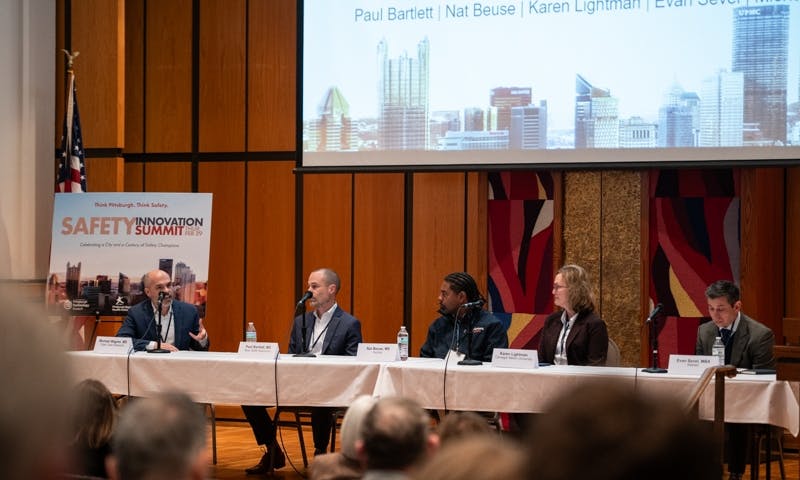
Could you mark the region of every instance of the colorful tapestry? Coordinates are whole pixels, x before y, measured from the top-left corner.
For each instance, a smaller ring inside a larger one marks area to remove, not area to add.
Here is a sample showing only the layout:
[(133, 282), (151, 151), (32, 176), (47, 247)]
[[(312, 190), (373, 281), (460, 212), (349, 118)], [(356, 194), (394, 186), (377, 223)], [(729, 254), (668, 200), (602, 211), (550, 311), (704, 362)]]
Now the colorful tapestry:
[(739, 171), (734, 169), (713, 170), (675, 170), (653, 171), (650, 178), (649, 214), (650, 288), (649, 297), (652, 306), (662, 302), (664, 315), (656, 320), (659, 339), (659, 363), (666, 366), (670, 353), (693, 354), (697, 327), (702, 322), (707, 320), (707, 309), (704, 291), (709, 284), (719, 279), (739, 280), (740, 239), (739, 234), (740, 228)]
[(512, 348), (538, 348), (538, 334), (546, 315), (553, 311), (551, 289), (553, 274), (553, 178), (550, 172), (509, 171), (489, 174), (489, 194), (488, 211), (489, 233), (489, 257), (488, 294), (491, 310), (508, 328), (509, 341)]

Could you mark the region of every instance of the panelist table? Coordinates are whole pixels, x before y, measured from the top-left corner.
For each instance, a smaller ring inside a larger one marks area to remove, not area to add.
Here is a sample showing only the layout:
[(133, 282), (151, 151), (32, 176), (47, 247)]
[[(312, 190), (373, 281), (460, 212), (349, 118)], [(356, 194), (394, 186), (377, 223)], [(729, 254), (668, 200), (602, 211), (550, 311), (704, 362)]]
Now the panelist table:
[[(113, 393), (144, 397), (154, 391), (174, 388), (187, 392), (197, 403), (252, 404), (298, 406), (346, 406), (361, 394), (378, 396), (401, 395), (415, 399), (425, 408), (438, 409), (516, 412), (542, 412), (549, 402), (573, 386), (590, 381), (603, 385), (615, 381), (631, 389), (686, 400), (697, 379), (694, 375), (648, 374), (636, 368), (604, 367), (554, 366), (530, 370), (494, 367), (489, 363), (477, 366), (448, 365), (445, 375), (443, 359), (411, 358), (404, 362), (381, 363), (358, 361), (355, 357), (325, 356), (306, 358), (282, 355), (278, 361), (241, 356), (237, 353), (180, 351), (167, 354), (150, 354), (139, 351), (129, 355), (98, 354), (93, 352), (69, 352), (68, 357), (78, 380), (85, 378), (95, 378), (105, 383)], [(725, 420), (729, 422), (767, 424), (784, 427), (797, 437), (800, 426), (797, 384), (775, 380), (775, 375), (740, 375), (726, 381)], [(700, 401), (699, 416), (705, 419), (713, 419), (713, 387), (709, 386)]]
[[(382, 369), (375, 388), (375, 396), (393, 395), (410, 396), (429, 409), (441, 409), (516, 412), (542, 412), (550, 402), (573, 386), (590, 381), (598, 382), (599, 388), (612, 381), (631, 389), (661, 396), (670, 396), (685, 402), (698, 377), (689, 375), (649, 374), (635, 368), (606, 367), (552, 366), (530, 369), (496, 368), (489, 363), (477, 366), (448, 365), (445, 382), (444, 361), (439, 359), (410, 359), (406, 361), (387, 364)], [(770, 424), (786, 428), (796, 437), (800, 429), (797, 385), (775, 380), (775, 375), (739, 375), (725, 381), (726, 391), (725, 421), (735, 423)], [(699, 407), (700, 418), (713, 420), (714, 392), (713, 381), (701, 399)]]
[[(150, 354), (143, 352), (134, 352), (128, 361), (128, 355), (100, 354), (92, 352), (69, 352), (68, 356), (77, 379), (95, 378), (103, 382), (113, 393), (135, 396), (147, 396), (153, 392), (171, 388), (186, 392), (198, 403), (302, 406), (347, 406), (359, 395), (372, 394), (382, 364), (356, 361), (355, 357), (339, 356), (321, 356), (314, 358), (304, 358), (282, 355), (278, 361), (240, 355), (236, 353), (180, 351), (167, 354)], [(276, 395), (276, 372), (277, 376), (277, 400)]]

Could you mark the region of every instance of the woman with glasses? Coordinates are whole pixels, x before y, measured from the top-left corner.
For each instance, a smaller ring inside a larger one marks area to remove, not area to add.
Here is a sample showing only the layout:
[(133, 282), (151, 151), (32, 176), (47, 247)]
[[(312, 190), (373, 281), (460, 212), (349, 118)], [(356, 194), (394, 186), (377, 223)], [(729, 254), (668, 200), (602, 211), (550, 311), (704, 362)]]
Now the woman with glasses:
[(554, 280), (553, 288), (554, 304), (559, 310), (547, 317), (542, 328), (538, 353), (539, 362), (560, 365), (578, 365), (601, 366), (605, 365), (608, 347), (608, 336), (606, 324), (595, 311), (595, 298), (586, 270), (577, 265), (565, 265), (558, 270)]

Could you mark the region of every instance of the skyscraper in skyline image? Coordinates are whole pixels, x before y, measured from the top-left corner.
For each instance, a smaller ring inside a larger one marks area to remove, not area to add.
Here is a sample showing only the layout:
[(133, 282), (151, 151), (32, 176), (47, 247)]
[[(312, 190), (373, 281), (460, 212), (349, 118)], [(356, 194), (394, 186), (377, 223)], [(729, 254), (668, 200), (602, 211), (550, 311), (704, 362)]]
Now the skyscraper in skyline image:
[(772, 143), (786, 144), (788, 57), (789, 21), (790, 9), (788, 5), (769, 5), (765, 6), (736, 8), (733, 12), (733, 48), (732, 71), (744, 73), (744, 123), (751, 125), (755, 129), (754, 138), (745, 139), (745, 144)]

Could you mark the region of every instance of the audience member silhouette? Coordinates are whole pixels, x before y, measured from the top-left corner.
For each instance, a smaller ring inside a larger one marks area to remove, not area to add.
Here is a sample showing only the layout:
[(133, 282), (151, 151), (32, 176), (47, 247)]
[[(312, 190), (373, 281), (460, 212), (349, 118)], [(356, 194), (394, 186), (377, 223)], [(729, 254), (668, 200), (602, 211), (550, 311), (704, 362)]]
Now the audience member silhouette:
[(105, 465), (106, 457), (111, 453), (111, 440), (117, 417), (117, 404), (112, 394), (102, 382), (94, 379), (86, 379), (79, 383), (75, 389), (74, 408), (71, 418), (72, 430), (74, 437), (71, 446), (71, 465), (70, 472), (79, 475), (85, 475), (103, 478), (108, 478)]
[(537, 420), (527, 439), (526, 450), (528, 460), (525, 477), (540, 480), (557, 480), (591, 478), (595, 480), (706, 480), (721, 477), (719, 447), (708, 426), (687, 415), (678, 403), (668, 398), (654, 398), (636, 393), (628, 386), (606, 382), (601, 385), (593, 382), (583, 384), (557, 398)]
[(177, 392), (160, 392), (153, 396), (134, 400), (123, 408), (112, 442), (112, 453), (106, 461), (111, 480), (203, 480), (206, 476), (208, 466), (205, 419), (202, 408), (193, 402), (186, 394)]

